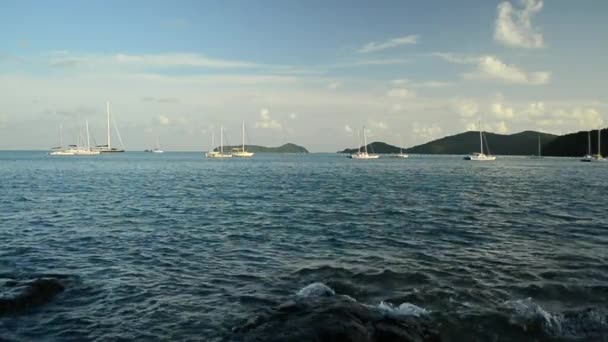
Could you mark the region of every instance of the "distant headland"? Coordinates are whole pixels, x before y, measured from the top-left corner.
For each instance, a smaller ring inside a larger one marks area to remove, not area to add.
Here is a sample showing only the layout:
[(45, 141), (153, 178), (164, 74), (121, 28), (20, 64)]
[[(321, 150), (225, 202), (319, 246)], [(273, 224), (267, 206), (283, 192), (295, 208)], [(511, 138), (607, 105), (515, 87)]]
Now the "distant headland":
[[(534, 155), (538, 154), (540, 139), (541, 154), (545, 156), (561, 156), (578, 157), (588, 153), (589, 145), (589, 133), (591, 137), (591, 153), (597, 153), (598, 130), (584, 131), (562, 135), (557, 135), (533, 131), (528, 131), (507, 135), (485, 132), (490, 153), (498, 155)], [(469, 131), (462, 133), (445, 137), (409, 148), (403, 148), (403, 152), (413, 154), (465, 154), (477, 151), (479, 147), (479, 131)], [(385, 154), (395, 154), (400, 152), (400, 148), (383, 142), (372, 142), (366, 146), (370, 153)], [(608, 129), (601, 129), (601, 152), (608, 153)], [(357, 153), (357, 148), (341, 150), (337, 153)]]
[[(307, 149), (301, 146), (291, 143), (287, 143), (278, 147), (268, 147), (256, 145), (245, 145), (245, 150), (250, 152), (259, 153), (310, 153)], [(236, 145), (232, 146), (223, 146), (224, 151), (230, 151), (234, 149), (241, 150), (242, 146), (240, 145)], [(214, 151), (219, 151), (219, 147), (215, 147)]]

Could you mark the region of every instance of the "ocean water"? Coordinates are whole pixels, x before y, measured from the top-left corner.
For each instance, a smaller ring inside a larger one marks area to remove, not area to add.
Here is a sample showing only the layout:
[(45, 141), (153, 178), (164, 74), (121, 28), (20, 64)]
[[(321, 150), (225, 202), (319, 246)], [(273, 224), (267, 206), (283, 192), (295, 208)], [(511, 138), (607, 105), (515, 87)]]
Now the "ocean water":
[(51, 157), (42, 152), (0, 152), (0, 299), (13, 295), (3, 283), (55, 276), (66, 288), (48, 303), (23, 312), (0, 315), (0, 340), (166, 340), (229, 341), (236, 338), (233, 331), (252, 318), (295, 298), (327, 293), (348, 298), (368, 309), (424, 321), (446, 341), (608, 340), (608, 163), (582, 163), (575, 159), (503, 157), (492, 163), (467, 162), (456, 156), (414, 156), (406, 160), (383, 158), (376, 161), (357, 161), (333, 154), (287, 155), (258, 155), (249, 160), (208, 160), (199, 153), (130, 153), (85, 157)]

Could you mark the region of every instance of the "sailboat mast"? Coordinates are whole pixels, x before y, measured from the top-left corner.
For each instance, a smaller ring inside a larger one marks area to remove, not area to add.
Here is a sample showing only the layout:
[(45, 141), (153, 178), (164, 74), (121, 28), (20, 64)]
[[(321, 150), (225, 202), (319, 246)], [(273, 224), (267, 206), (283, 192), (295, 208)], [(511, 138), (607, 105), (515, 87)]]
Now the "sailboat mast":
[(539, 134), (538, 136), (538, 154), (540, 158), (541, 155), (541, 139)]
[(88, 120), (85, 121), (86, 126), (87, 142), (87, 150), (90, 150), (90, 140), (89, 129)]
[(242, 152), (245, 152), (244, 143), (244, 136), (245, 132), (244, 121), (242, 123)]
[(214, 140), (214, 132), (212, 132), (212, 147), (211, 145), (212, 150), (211, 150), (212, 152), (215, 151)]
[(223, 126), (221, 126), (220, 131), (220, 152), (223, 156)]
[(110, 150), (111, 148), (111, 137), (110, 118), (110, 105), (108, 100), (107, 102), (107, 149)]
[(600, 143), (601, 137), (601, 128), (598, 128), (598, 157), (602, 156), (601, 155), (601, 150), (600, 152), (601, 146), (601, 141)]
[(62, 127), (61, 123), (59, 127), (60, 139), (60, 145), (63, 149), (64, 144), (63, 146), (63, 136), (62, 131)]
[(367, 154), (368, 153), (367, 148), (366, 135), (365, 131), (365, 127), (363, 127), (363, 131), (364, 143), (365, 154)]
[(591, 149), (591, 131), (589, 131), (588, 134), (588, 154), (590, 155), (592, 154)]
[(480, 153), (483, 154), (483, 141), (482, 130), (481, 123), (479, 120), (478, 125), (479, 125), (480, 141)]

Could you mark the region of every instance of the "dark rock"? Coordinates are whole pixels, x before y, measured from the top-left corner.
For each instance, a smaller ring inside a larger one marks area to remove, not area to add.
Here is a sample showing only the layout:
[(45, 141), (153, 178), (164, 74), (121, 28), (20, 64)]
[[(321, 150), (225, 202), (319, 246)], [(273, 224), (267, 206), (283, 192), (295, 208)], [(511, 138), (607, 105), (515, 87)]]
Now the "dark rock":
[(360, 304), (345, 296), (337, 295), (329, 297), (325, 296), (300, 298), (296, 301), (290, 301), (284, 305), (279, 305), (268, 314), (251, 319), (243, 326), (236, 329), (230, 341), (260, 341), (275, 342), (282, 341), (343, 342), (426, 341), (441, 341), (439, 333), (429, 328), (428, 321), (423, 317), (406, 316), (400, 317), (390, 317), (380, 310)]
[[(56, 279), (50, 278), (40, 278), (26, 284), (24, 290), (19, 294), (12, 298), (0, 298), (0, 315), (17, 314), (35, 307), (43, 305), (49, 302), (58, 294), (64, 290), (64, 285)], [(11, 282), (12, 287), (17, 285)]]

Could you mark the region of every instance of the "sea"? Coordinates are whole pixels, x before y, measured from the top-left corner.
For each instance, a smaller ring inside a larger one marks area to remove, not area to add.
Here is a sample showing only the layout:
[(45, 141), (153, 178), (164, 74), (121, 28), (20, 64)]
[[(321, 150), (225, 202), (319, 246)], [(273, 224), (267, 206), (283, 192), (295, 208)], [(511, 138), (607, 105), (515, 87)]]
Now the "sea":
[[(340, 154), (259, 154), (250, 159), (205, 159), (202, 153), (154, 153), (131, 152), (90, 156), (49, 156), (43, 151), (0, 151), (0, 300), (20, 295), (13, 286), (42, 278), (58, 279), (66, 288), (48, 301), (18, 312), (0, 312), (0, 341), (247, 341), (250, 335), (258, 340), (307, 340), (296, 336), (321, 336), (329, 321), (296, 326), (305, 313), (298, 309), (298, 318), (291, 319), (289, 307), (306, 301), (327, 305), (329, 300), (348, 300), (344, 310), (357, 309), (356, 313), (331, 316), (350, 321), (367, 314), (389, 319), (392, 324), (419, 322), (442, 341), (608, 341), (608, 163), (582, 163), (573, 158), (500, 157), (494, 162), (469, 162), (458, 156), (412, 156), (406, 159), (351, 160)], [(328, 297), (316, 302), (314, 296)]]

